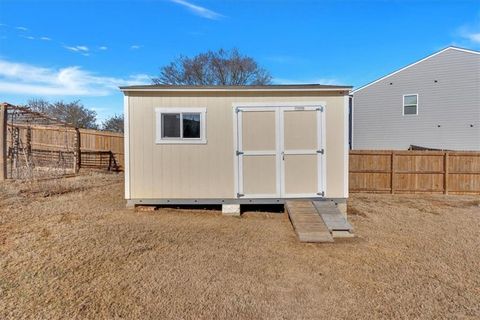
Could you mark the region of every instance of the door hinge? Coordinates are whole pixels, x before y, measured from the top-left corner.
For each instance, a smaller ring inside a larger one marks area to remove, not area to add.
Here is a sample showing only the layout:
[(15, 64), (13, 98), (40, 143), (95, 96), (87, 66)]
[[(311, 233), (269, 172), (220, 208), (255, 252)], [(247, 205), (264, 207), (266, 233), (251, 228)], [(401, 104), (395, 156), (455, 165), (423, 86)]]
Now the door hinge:
[(315, 110), (322, 112), (324, 111), (324, 107), (322, 106), (319, 107)]
[(239, 113), (241, 111), (240, 108), (236, 107), (235, 109), (235, 113)]
[(326, 196), (325, 195), (325, 192), (323, 191), (316, 194), (322, 197)]
[(245, 153), (241, 151), (239, 151), (237, 149), (236, 154), (237, 156), (242, 155)]
[(317, 154), (318, 153), (323, 155), (324, 153), (324, 149), (319, 149), (321, 150), (317, 150)]
[(237, 193), (237, 198), (243, 197), (244, 195), (245, 194)]

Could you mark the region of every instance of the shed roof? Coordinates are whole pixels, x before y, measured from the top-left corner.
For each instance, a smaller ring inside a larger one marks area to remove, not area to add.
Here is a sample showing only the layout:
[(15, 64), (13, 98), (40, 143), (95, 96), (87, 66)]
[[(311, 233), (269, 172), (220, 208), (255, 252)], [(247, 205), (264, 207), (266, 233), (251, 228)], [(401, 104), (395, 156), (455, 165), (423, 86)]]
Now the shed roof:
[(131, 91), (322, 91), (351, 90), (353, 86), (335, 85), (307, 84), (283, 84), (281, 85), (250, 85), (228, 86), (209, 86), (175, 85), (145, 85), (123, 86), (119, 88), (124, 92)]

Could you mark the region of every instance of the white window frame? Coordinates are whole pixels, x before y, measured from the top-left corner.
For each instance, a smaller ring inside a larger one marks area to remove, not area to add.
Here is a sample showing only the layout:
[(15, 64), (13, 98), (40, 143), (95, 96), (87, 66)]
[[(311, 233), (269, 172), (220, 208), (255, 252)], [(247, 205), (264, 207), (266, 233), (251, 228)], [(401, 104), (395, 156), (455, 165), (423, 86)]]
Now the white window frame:
[[(186, 107), (184, 108), (155, 108), (156, 132), (156, 138), (155, 140), (156, 144), (207, 144), (206, 133), (206, 108), (190, 108)], [(200, 138), (183, 138), (183, 113), (200, 113)], [(162, 137), (162, 114), (180, 114), (180, 138), (169, 137), (169, 138)]]
[[(405, 116), (414, 116), (418, 115), (419, 103), (419, 94), (417, 93), (415, 94), (404, 94), (402, 97), (402, 115)], [(405, 114), (405, 107), (408, 106), (406, 107), (410, 106), (410, 107), (414, 105), (412, 104), (405, 105), (405, 97), (408, 96), (416, 96), (416, 113), (414, 114)]]

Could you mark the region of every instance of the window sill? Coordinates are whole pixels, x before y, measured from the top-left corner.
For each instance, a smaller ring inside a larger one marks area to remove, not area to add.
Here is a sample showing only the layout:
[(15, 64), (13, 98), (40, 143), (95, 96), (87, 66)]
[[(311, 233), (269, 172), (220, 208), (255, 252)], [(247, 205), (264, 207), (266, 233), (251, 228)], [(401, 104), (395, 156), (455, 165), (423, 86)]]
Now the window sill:
[(164, 139), (160, 140), (156, 140), (155, 143), (156, 144), (200, 144), (207, 144), (207, 140), (205, 139)]

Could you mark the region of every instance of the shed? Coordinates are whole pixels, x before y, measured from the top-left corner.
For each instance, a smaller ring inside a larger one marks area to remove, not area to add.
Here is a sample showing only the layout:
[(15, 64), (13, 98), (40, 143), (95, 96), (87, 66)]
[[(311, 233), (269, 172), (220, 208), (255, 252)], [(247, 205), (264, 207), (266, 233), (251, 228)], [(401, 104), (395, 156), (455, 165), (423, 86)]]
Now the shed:
[(282, 204), (288, 199), (331, 199), (343, 204), (348, 196), (348, 114), (350, 86), (322, 85), (309, 85), (202, 86), (153, 85), (120, 87), (124, 94), (125, 140), (125, 195), (128, 205), (199, 204), (219, 204), (237, 207), (241, 204)]

